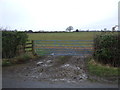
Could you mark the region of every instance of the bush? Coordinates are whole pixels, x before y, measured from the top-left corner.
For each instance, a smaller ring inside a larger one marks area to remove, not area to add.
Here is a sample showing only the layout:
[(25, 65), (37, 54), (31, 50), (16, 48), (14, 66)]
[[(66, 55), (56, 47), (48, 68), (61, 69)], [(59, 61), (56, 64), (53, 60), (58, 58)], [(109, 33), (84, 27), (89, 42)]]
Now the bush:
[(8, 60), (3, 60), (2, 62), (2, 66), (9, 66), (13, 64)]
[(5, 58), (12, 58), (16, 56), (17, 52), (17, 47), (20, 45), (24, 46), (26, 42), (28, 37), (26, 33), (22, 32), (12, 31), (2, 31), (2, 57)]
[(119, 59), (120, 55), (120, 45), (119, 47), (118, 42), (120, 42), (120, 35), (113, 33), (103, 33), (105, 34), (101, 33), (103, 34), (97, 35), (94, 39), (94, 51), (93, 58), (97, 61), (104, 64), (109, 64), (115, 67), (116, 67), (120, 66), (119, 63), (120, 65), (120, 57)]
[(8, 66), (16, 64), (22, 64), (32, 59), (34, 59), (38, 58), (31, 53), (25, 53), (23, 54), (22, 54), (13, 58), (9, 59), (3, 59), (2, 62), (2, 66)]
[(18, 63), (23, 63), (31, 59), (32, 57), (32, 55), (26, 53), (24, 54), (23, 54), (14, 58), (13, 62), (14, 60), (14, 63), (20, 64)]

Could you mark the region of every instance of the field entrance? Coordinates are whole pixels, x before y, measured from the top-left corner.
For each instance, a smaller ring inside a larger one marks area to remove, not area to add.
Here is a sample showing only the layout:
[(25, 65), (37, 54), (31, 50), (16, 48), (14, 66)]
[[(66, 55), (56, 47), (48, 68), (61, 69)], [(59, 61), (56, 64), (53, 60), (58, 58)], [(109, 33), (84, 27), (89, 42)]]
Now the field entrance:
[(37, 55), (88, 55), (92, 54), (93, 50), (93, 40), (34, 40), (34, 50)]

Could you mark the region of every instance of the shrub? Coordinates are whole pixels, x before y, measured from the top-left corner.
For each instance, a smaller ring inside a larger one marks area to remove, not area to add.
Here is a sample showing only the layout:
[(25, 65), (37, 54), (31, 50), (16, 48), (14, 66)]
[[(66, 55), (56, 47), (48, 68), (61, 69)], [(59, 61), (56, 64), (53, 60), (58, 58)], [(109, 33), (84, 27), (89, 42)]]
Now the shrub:
[(2, 62), (2, 66), (8, 66), (16, 64), (21, 64), (26, 62), (30, 60), (31, 59), (33, 59), (38, 58), (31, 53), (25, 53), (23, 54), (22, 54), (13, 58), (9, 59), (3, 59)]
[(32, 57), (32, 55), (25, 53), (26, 54), (21, 54), (21, 55), (14, 58), (15, 63), (23, 63), (31, 59)]
[(24, 46), (26, 42), (28, 37), (26, 33), (22, 32), (12, 31), (2, 31), (2, 57), (5, 58), (14, 58), (12, 57), (16, 56), (17, 52), (16, 54), (17, 50), (18, 45), (20, 45)]
[(3, 60), (2, 62), (2, 66), (9, 66), (13, 64), (8, 60)]
[(120, 42), (120, 35), (113, 33), (103, 33), (105, 34), (101, 33), (103, 34), (97, 35), (95, 36), (94, 41), (94, 51), (93, 58), (97, 61), (104, 64), (109, 64), (115, 67), (116, 67), (120, 66), (119, 63), (120, 65), (120, 57), (119, 59), (120, 55), (120, 45), (119, 47), (118, 42)]

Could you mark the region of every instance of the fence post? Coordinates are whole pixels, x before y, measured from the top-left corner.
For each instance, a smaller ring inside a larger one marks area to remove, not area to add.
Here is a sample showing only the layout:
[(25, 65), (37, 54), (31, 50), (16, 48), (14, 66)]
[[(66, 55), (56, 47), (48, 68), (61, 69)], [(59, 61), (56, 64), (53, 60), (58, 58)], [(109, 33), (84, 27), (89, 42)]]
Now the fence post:
[(23, 44), (24, 53), (26, 53), (25, 46), (26, 48), (26, 42), (24, 46)]
[(34, 46), (34, 40), (32, 40), (32, 54), (35, 55)]

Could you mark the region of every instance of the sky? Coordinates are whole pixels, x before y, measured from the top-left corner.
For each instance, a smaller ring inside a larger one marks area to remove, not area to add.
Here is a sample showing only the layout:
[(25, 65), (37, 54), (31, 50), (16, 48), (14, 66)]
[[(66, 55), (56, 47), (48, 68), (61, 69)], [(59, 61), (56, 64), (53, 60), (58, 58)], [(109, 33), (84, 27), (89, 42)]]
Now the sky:
[(69, 26), (73, 26), (74, 30), (78, 29), (81, 30), (100, 30), (106, 28), (110, 30), (112, 29), (112, 27), (118, 24), (118, 3), (120, 0), (0, 0), (0, 27), (5, 28), (12, 30), (16, 30), (14, 29), (21, 30), (29, 30), (38, 31), (42, 30), (47, 31), (65, 31), (65, 29)]

